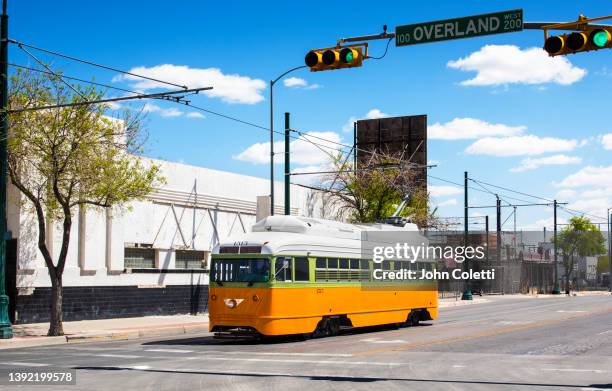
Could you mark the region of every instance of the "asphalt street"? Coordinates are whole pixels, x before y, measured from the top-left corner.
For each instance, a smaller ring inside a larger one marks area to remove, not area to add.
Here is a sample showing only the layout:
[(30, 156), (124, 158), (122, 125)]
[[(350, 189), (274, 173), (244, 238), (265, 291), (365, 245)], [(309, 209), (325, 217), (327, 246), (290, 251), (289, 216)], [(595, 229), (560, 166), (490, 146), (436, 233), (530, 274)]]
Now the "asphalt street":
[[(291, 390), (296, 389), (335, 390), (401, 390), (408, 389), (431, 390), (579, 390), (612, 389), (612, 296), (557, 297), (553, 298), (501, 297), (492, 297), (485, 303), (441, 309), (439, 319), (414, 327), (353, 330), (336, 337), (303, 341), (282, 339), (260, 342), (221, 341), (213, 339), (211, 334), (195, 334), (186, 338), (165, 338), (74, 344), (0, 351), (0, 368), (77, 368), (77, 385), (63, 386), (66, 390)], [(0, 386), (0, 390), (28, 387)], [(59, 388), (39, 386), (35, 390)]]

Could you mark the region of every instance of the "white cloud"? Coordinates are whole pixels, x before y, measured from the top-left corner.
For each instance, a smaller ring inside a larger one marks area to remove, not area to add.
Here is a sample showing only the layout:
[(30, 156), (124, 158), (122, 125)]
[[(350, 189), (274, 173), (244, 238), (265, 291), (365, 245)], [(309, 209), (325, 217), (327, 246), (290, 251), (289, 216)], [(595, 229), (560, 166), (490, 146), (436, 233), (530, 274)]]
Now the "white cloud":
[(437, 197), (453, 195), (460, 194), (464, 191), (462, 188), (454, 186), (440, 185), (439, 186), (435, 185), (428, 185), (428, 191), (432, 197)]
[(352, 132), (354, 127), (354, 122), (360, 119), (375, 119), (380, 118), (389, 117), (389, 114), (382, 112), (380, 109), (374, 108), (367, 112), (363, 118), (359, 118), (351, 116), (343, 126), (342, 128), (343, 132)]
[[(262, 92), (266, 87), (266, 83), (259, 79), (254, 79), (236, 74), (224, 74), (219, 68), (193, 68), (182, 65), (164, 64), (151, 67), (135, 67), (129, 70), (132, 73), (187, 86), (193, 88), (212, 86), (214, 89), (200, 92), (208, 97), (219, 98), (224, 101), (230, 103), (254, 104), (264, 100)], [(124, 80), (130, 82), (133, 88), (143, 91), (158, 88), (168, 88), (165, 84), (128, 75), (114, 77), (113, 81), (119, 81)]]
[[(529, 224), (518, 224), (517, 229), (525, 231), (541, 231), (544, 227), (550, 232), (547, 235), (547, 240), (551, 239), (554, 228), (554, 219), (552, 216), (547, 218), (537, 220), (533, 223)], [(564, 218), (558, 215), (557, 219), (558, 229), (562, 229), (558, 224), (564, 224), (568, 221)]]
[(145, 113), (157, 113), (164, 117), (178, 117), (183, 115), (183, 112), (175, 108), (163, 108), (157, 105), (149, 103), (144, 103), (142, 110)]
[(478, 140), (466, 148), (466, 153), (478, 155), (487, 155), (504, 157), (507, 156), (533, 155), (538, 155), (546, 153), (571, 151), (578, 146), (578, 142), (575, 140), (562, 139), (550, 137), (540, 137), (533, 135), (526, 135), (524, 136), (502, 137), (501, 138), (491, 137), (486, 137)]
[(304, 79), (296, 77), (291, 77), (284, 80), (283, 83), (285, 87), (305, 87), (309, 84)]
[(572, 174), (563, 179), (560, 183), (556, 184), (558, 187), (575, 188), (592, 186), (593, 187), (612, 187), (612, 166), (603, 167), (603, 166), (596, 167), (592, 166), (587, 166)]
[[(337, 145), (341, 140), (339, 134), (332, 132), (309, 132), (290, 143), (291, 159), (291, 163), (297, 165), (326, 165), (330, 160), (330, 155), (336, 153)], [(250, 146), (237, 155), (233, 156), (234, 159), (257, 164), (269, 164), (270, 160), (270, 145), (268, 141), (261, 143), (256, 143)], [(284, 142), (274, 142), (275, 156), (275, 164), (279, 164), (284, 163)], [(313, 145), (309, 140), (319, 145)], [(316, 137), (308, 137), (309, 135)]]
[(186, 115), (189, 118), (191, 118), (202, 119), (206, 117), (202, 114), (198, 112), (191, 112)]
[(609, 134), (602, 135), (601, 140), (602, 146), (603, 144), (604, 149), (608, 150), (612, 150), (612, 133), (607, 133)]
[(301, 78), (295, 77), (291, 77), (284, 80), (283, 81), (284, 86), (290, 88), (298, 88), (302, 89), (311, 90), (317, 89), (321, 87), (319, 84), (310, 84), (305, 80)]
[[(585, 216), (590, 218), (594, 221), (599, 222), (606, 217), (606, 210), (612, 203), (612, 166), (601, 166), (597, 167), (591, 166), (587, 166), (568, 176), (555, 185), (562, 189), (557, 193), (557, 197), (569, 202), (568, 208), (576, 210), (583, 211), (592, 216)], [(594, 216), (601, 216), (599, 219)]]
[(446, 63), (448, 67), (465, 71), (477, 71), (476, 77), (461, 82), (462, 85), (471, 86), (491, 86), (507, 84), (533, 84), (554, 83), (562, 85), (570, 85), (582, 79), (586, 74), (586, 70), (575, 66), (564, 56), (549, 57), (545, 51), (540, 48), (535, 47), (523, 49), (513, 45), (487, 45), (463, 58)]
[(558, 155), (554, 155), (541, 158), (526, 158), (521, 161), (520, 166), (516, 167), (510, 169), (511, 172), (522, 172), (536, 169), (542, 166), (549, 165), (558, 165), (579, 164), (583, 161), (580, 157), (563, 155), (562, 153)]
[(512, 136), (520, 134), (526, 129), (526, 126), (510, 126), (502, 124), (494, 124), (474, 118), (455, 118), (449, 122), (442, 124), (438, 122), (428, 127), (428, 139), (454, 140), (465, 139), (474, 139), (489, 136)]
[(453, 198), (440, 202), (435, 205), (438, 207), (453, 206), (458, 204), (458, 203), (457, 199)]

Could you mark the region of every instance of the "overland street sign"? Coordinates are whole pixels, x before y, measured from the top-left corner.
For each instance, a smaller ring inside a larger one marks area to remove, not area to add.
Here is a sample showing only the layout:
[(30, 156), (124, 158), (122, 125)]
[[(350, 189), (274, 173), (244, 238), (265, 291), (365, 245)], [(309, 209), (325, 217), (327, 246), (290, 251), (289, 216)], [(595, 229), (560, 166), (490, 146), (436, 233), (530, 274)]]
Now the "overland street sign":
[(520, 31), (523, 29), (523, 13), (522, 9), (517, 9), (508, 11), (451, 19), (408, 25), (397, 26), (395, 30), (396, 36), (396, 46), (403, 46), (415, 44), (434, 42), (453, 39), (466, 38), (486, 35)]

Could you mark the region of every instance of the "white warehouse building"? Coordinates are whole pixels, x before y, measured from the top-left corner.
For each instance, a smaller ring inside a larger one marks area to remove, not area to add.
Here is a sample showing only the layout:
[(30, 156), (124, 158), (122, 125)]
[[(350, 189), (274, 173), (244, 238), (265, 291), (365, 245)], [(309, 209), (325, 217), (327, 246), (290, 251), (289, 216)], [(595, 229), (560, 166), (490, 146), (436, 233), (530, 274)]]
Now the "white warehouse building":
[[(135, 202), (123, 209), (104, 210), (91, 208), (75, 211), (69, 250), (63, 278), (64, 292), (64, 320), (71, 320), (202, 312), (206, 310), (208, 286), (208, 263), (210, 252), (214, 245), (230, 235), (247, 231), (256, 222), (258, 212), (261, 218), (269, 213), (269, 200), (270, 182), (266, 179), (152, 159), (159, 166), (167, 184), (157, 189), (143, 201)], [(7, 248), (7, 280), (12, 316), (15, 323), (27, 323), (49, 320), (50, 282), (46, 266), (37, 246), (38, 231), (36, 218), (16, 188), (10, 185), (7, 200), (8, 228), (12, 235)], [(312, 204), (317, 197), (303, 187), (291, 186), (291, 214), (311, 216), (319, 209)], [(55, 224), (47, 233), (47, 243), (55, 260), (61, 244), (61, 225)], [(275, 182), (275, 213), (282, 214), (284, 210), (283, 182)]]

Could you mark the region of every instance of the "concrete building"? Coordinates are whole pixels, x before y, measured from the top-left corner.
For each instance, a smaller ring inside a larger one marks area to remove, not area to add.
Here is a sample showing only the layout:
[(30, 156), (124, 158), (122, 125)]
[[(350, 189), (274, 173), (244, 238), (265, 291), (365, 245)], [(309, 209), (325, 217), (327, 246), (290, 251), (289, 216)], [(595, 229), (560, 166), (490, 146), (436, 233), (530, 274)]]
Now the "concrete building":
[[(75, 211), (69, 251), (63, 278), (65, 320), (75, 320), (160, 314), (193, 313), (207, 310), (208, 262), (211, 249), (221, 239), (235, 233), (246, 231), (255, 223), (259, 205), (259, 215), (268, 215), (269, 183), (266, 179), (157, 160), (150, 160), (160, 166), (167, 183), (161, 188), (155, 190), (145, 201), (135, 202), (123, 209), (104, 210), (91, 208)], [(13, 235), (8, 247), (9, 264), (8, 271), (9, 292), (15, 323), (25, 323), (49, 320), (50, 282), (46, 266), (37, 246), (37, 220), (16, 188), (10, 187), (8, 199), (8, 228)], [(316, 216), (313, 194), (301, 187), (292, 186), (291, 214)], [(48, 231), (47, 242), (55, 260), (61, 244), (61, 227), (55, 223)], [(274, 213), (283, 214), (283, 183), (277, 182), (275, 189), (277, 204)]]

